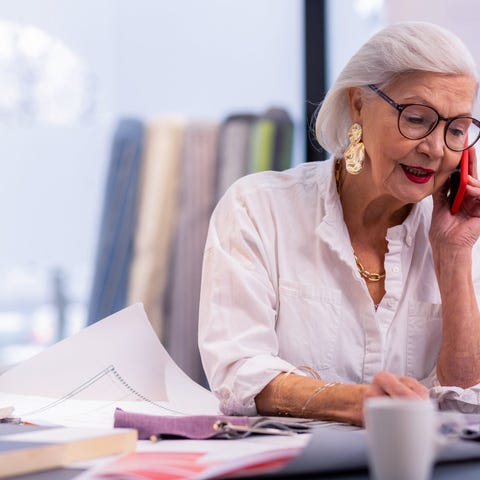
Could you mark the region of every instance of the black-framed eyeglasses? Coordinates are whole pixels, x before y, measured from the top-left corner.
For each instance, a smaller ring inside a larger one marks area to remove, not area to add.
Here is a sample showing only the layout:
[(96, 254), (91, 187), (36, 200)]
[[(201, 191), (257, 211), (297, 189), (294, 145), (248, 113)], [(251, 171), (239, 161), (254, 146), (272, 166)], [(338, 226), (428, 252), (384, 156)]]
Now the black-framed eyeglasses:
[(430, 134), (437, 126), (441, 120), (446, 122), (444, 133), (444, 140), (447, 147), (451, 150), (458, 152), (468, 149), (475, 144), (480, 137), (480, 121), (472, 117), (462, 115), (451, 118), (442, 117), (435, 109), (429, 106), (421, 104), (398, 104), (372, 83), (368, 86), (398, 111), (398, 128), (401, 135), (408, 139), (417, 140), (424, 138)]

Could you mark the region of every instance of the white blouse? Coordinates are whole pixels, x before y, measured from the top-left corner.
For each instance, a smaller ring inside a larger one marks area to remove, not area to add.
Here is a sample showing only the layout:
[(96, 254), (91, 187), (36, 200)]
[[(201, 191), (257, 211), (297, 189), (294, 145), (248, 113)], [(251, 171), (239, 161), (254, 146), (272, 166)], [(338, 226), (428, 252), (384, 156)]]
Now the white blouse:
[[(204, 257), (199, 324), (199, 344), (203, 365), (212, 390), (219, 398), (222, 411), (227, 414), (256, 415), (254, 397), (280, 372), (303, 366), (314, 368), (326, 382), (369, 383), (377, 372), (386, 370), (398, 375), (412, 376), (431, 389), (432, 396), (458, 408), (470, 411), (479, 403), (480, 385), (467, 390), (438, 386), (435, 370), (442, 334), (442, 309), (428, 237), (432, 206), (431, 196), (415, 205), (405, 222), (387, 230), (388, 251), (385, 257), (385, 294), (376, 311), (365, 282), (357, 270), (334, 179), (332, 160), (303, 164), (283, 172), (262, 172), (242, 178), (229, 189), (216, 208), (211, 219)], [(480, 293), (479, 250), (475, 248), (474, 277), (476, 291)]]

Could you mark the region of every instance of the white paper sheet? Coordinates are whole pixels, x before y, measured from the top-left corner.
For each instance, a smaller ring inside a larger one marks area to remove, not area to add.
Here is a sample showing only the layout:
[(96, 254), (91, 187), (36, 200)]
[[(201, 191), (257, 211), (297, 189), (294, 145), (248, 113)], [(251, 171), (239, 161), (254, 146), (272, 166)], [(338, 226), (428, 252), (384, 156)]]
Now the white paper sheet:
[(192, 381), (172, 360), (154, 332), (141, 304), (135, 304), (84, 329), (75, 335), (56, 344), (30, 359), (0, 375), (0, 404), (15, 405), (14, 415), (36, 422), (59, 424), (69, 426), (111, 426), (115, 407), (142, 413), (173, 415), (190, 414), (219, 414), (217, 401), (212, 393)]

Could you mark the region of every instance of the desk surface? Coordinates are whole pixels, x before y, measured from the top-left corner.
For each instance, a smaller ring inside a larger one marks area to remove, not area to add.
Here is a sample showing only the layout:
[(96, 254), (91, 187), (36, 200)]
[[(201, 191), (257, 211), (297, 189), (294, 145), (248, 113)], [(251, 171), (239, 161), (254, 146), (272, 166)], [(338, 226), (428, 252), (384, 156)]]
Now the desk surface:
[[(478, 480), (480, 477), (480, 460), (473, 462), (461, 462), (437, 465), (434, 470), (432, 480)], [(353, 472), (336, 472), (329, 474), (324, 474), (286, 475), (284, 476), (278, 475), (274, 477), (283, 480), (297, 479), (314, 480), (371, 480), (366, 469)], [(86, 470), (80, 469), (68, 469), (59, 469), (33, 474), (18, 476), (11, 480), (73, 480)], [(272, 476), (258, 476), (257, 480), (273, 478)]]
[[(305, 440), (306, 445), (298, 456), (292, 461), (280, 472), (274, 475), (255, 476), (259, 478), (343, 480), (366, 480), (370, 479), (368, 470), (366, 445), (364, 431), (357, 431), (333, 429), (323, 427), (315, 430), (312, 435), (302, 436)], [(460, 441), (458, 445), (452, 445), (449, 452), (447, 447), (442, 463), (438, 463), (434, 468), (432, 480), (454, 480), (458, 479), (467, 480), (480, 479), (480, 442)], [(196, 445), (197, 451), (215, 450), (221, 450), (222, 446), (232, 446), (236, 449), (252, 452), (255, 447), (259, 449), (270, 441), (264, 436), (256, 436), (237, 440), (216, 440), (198, 441), (176, 440), (162, 441), (153, 446), (144, 443), (139, 445), (139, 451), (144, 450), (145, 446), (158, 452), (191, 451)], [(85, 468), (64, 468), (14, 477), (15, 480), (73, 480), (84, 472)], [(273, 439), (273, 444), (278, 447), (282, 445), (281, 439)], [(472, 460), (469, 456), (477, 457)]]
[(38, 473), (9, 477), (13, 480), (73, 480), (86, 470), (80, 469), (70, 469), (65, 468), (61, 469), (50, 470)]

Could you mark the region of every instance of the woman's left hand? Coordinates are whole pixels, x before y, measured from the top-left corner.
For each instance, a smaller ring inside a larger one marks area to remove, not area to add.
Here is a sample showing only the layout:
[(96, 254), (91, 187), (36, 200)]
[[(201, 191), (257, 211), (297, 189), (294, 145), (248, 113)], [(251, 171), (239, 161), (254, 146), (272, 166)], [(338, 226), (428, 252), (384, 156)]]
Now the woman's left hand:
[(435, 270), (441, 297), (442, 311), (442, 342), (437, 363), (437, 377), (442, 385), (452, 385), (467, 388), (480, 382), (480, 315), (472, 275), (472, 248), (480, 236), (480, 182), (477, 178), (477, 160), (474, 148), (469, 148), (469, 171), (468, 182), (464, 198), (459, 211), (455, 214), (451, 214), (448, 196), (449, 182), (433, 194), (433, 204), (432, 221), (429, 234)]
[(446, 184), (433, 194), (433, 205), (432, 222), (430, 232), (430, 240), (432, 248), (444, 246), (451, 246), (471, 248), (480, 236), (480, 181), (477, 177), (477, 159), (475, 149), (473, 146), (469, 150), (469, 170), (468, 183), (464, 198), (459, 211), (455, 215), (451, 214), (449, 200), (447, 196), (450, 186), (448, 180)]

